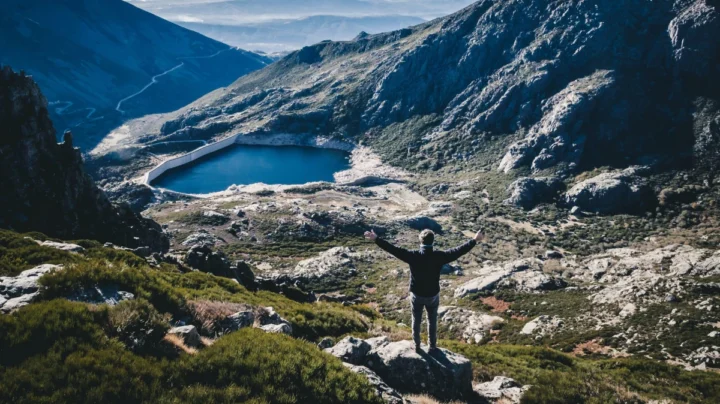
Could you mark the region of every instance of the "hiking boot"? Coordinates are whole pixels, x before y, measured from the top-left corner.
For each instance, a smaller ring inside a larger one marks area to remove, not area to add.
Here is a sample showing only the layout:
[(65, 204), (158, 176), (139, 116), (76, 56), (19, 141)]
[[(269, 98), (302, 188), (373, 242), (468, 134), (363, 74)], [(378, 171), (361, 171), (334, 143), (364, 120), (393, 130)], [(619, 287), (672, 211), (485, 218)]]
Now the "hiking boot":
[(423, 352), (420, 345), (416, 345), (415, 348), (415, 352), (419, 354)]
[(438, 347), (436, 346), (431, 346), (428, 351), (429, 353), (433, 353), (438, 352), (440, 351)]

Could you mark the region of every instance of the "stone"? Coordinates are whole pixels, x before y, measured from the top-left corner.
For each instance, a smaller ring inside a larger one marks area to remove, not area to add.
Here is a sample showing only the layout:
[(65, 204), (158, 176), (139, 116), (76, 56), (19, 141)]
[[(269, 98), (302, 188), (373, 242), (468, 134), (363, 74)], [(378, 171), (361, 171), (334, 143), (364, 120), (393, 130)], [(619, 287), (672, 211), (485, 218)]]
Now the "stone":
[(569, 213), (574, 216), (578, 216), (583, 215), (579, 206), (574, 206), (570, 209)]
[(33, 302), (39, 296), (39, 292), (35, 292), (33, 293), (25, 294), (20, 296), (8, 299), (0, 307), (0, 311), (3, 313), (10, 313)]
[(462, 337), (467, 343), (480, 343), (490, 332), (496, 324), (504, 323), (504, 319), (500, 317), (453, 306), (441, 306), (438, 310), (438, 318), (440, 323), (445, 324), (454, 329), (461, 329)]
[(520, 334), (541, 336), (551, 335), (563, 326), (563, 320), (556, 316), (542, 315), (525, 324), (520, 332)]
[(232, 332), (247, 327), (252, 327), (255, 321), (255, 313), (251, 310), (245, 310), (230, 315), (224, 319), (220, 323), (220, 327), (223, 332)]
[(120, 302), (126, 300), (131, 300), (135, 298), (134, 294), (126, 291), (119, 290), (119, 286), (115, 284), (105, 284), (101, 285), (96, 285), (92, 287), (85, 287), (74, 292), (65, 298), (69, 300), (93, 304), (105, 304), (112, 306), (116, 305)]
[(361, 339), (351, 336), (349, 336), (344, 338), (333, 347), (325, 349), (325, 352), (329, 353), (334, 356), (339, 358), (344, 362), (356, 365), (364, 365), (366, 362), (366, 357), (372, 348), (369, 343)]
[(34, 301), (39, 295), (40, 286), (38, 280), (44, 275), (57, 270), (62, 270), (62, 265), (43, 264), (24, 271), (13, 277), (0, 277), (0, 310), (4, 313), (9, 313)]
[(182, 243), (182, 245), (187, 246), (204, 245), (208, 245), (212, 246), (222, 242), (222, 239), (204, 230), (201, 230), (197, 232), (190, 234)]
[(375, 388), (377, 396), (381, 398), (385, 403), (392, 404), (409, 404), (409, 402), (404, 399), (400, 393), (386, 384), (376, 373), (364, 366), (359, 366), (348, 363), (343, 363), (343, 365), (353, 372), (360, 374), (366, 377), (371, 385)]
[(282, 323), (278, 324), (269, 324), (258, 327), (265, 332), (270, 333), (282, 334), (291, 335), (292, 333), (292, 329), (290, 325), (286, 323)]
[(187, 325), (185, 326), (175, 327), (169, 330), (167, 334), (175, 335), (181, 338), (187, 347), (197, 348), (203, 345), (201, 338), (195, 326), (191, 325)]
[(79, 245), (70, 243), (66, 243), (50, 241), (37, 242), (42, 246), (53, 248), (65, 251), (77, 253), (81, 253), (85, 252), (85, 248)]
[(560, 259), (564, 257), (564, 256), (561, 252), (553, 250), (547, 250), (544, 255), (546, 259)]
[(527, 178), (527, 177), (516, 180), (508, 187), (507, 191), (510, 196), (503, 203), (528, 210), (533, 208), (540, 203), (549, 203), (555, 200), (559, 192), (564, 188), (564, 183), (559, 179), (555, 177), (549, 177)]
[(324, 350), (333, 347), (334, 343), (333, 339), (329, 337), (324, 337), (317, 345), (319, 349)]
[(513, 379), (502, 376), (496, 376), (492, 381), (475, 384), (472, 389), (481, 397), (491, 403), (514, 404), (519, 404), (524, 394), (531, 386), (522, 386)]
[(441, 400), (451, 400), (465, 398), (472, 390), (472, 366), (470, 361), (464, 357), (442, 348), (432, 353), (423, 352), (419, 353), (415, 351), (415, 346), (413, 341), (404, 341), (392, 342), (371, 350), (367, 357), (367, 366), (381, 377), (383, 381), (401, 393), (407, 393), (418, 394), (425, 393)]
[(581, 182), (570, 189), (564, 196), (564, 202), (571, 206), (578, 206), (583, 210), (605, 214), (626, 213), (638, 213), (649, 209), (655, 200), (652, 190), (633, 170), (628, 169), (623, 171), (604, 173)]

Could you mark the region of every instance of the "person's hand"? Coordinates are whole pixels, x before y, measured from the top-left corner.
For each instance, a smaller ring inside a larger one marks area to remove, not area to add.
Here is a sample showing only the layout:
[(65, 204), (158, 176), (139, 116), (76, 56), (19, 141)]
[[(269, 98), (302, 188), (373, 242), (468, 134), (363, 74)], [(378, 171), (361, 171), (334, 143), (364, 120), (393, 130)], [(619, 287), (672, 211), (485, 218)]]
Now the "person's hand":
[(485, 240), (485, 236), (482, 232), (482, 229), (475, 234), (475, 235), (473, 239), (478, 243), (482, 242)]
[(378, 236), (377, 235), (373, 230), (370, 231), (366, 231), (364, 234), (364, 236), (367, 240), (374, 241), (376, 240)]

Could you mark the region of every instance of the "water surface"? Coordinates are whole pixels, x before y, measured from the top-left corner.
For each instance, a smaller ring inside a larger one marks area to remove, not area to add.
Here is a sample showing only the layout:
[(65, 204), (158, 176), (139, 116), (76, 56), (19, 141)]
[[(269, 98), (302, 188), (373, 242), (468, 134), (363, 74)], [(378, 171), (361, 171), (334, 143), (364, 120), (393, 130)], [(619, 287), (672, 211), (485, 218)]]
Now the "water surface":
[(300, 184), (316, 181), (334, 181), (333, 174), (349, 168), (349, 153), (337, 150), (295, 146), (268, 146), (234, 145), (219, 151), (208, 155), (191, 163), (168, 171), (153, 181), (153, 185), (179, 192), (196, 194), (223, 191), (233, 184), (244, 185), (261, 182), (267, 184)]

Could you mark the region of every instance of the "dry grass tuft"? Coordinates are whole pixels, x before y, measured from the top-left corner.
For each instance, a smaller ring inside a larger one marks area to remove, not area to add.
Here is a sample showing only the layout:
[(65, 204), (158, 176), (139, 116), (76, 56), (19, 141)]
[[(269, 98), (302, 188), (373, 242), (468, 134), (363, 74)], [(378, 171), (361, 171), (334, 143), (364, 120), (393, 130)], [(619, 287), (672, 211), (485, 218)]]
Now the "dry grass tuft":
[(217, 331), (215, 328), (218, 321), (222, 320), (231, 315), (240, 311), (252, 309), (252, 307), (246, 304), (214, 301), (190, 301), (188, 305), (195, 320), (201, 324), (201, 330), (213, 335)]
[(439, 401), (432, 397), (427, 395), (407, 395), (403, 397), (408, 400), (413, 404), (463, 404), (459, 401), (443, 402)]
[(163, 340), (182, 351), (190, 355), (194, 355), (198, 352), (197, 349), (189, 347), (185, 344), (182, 338), (176, 335), (170, 334), (166, 334)]

